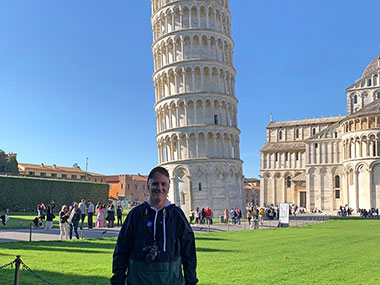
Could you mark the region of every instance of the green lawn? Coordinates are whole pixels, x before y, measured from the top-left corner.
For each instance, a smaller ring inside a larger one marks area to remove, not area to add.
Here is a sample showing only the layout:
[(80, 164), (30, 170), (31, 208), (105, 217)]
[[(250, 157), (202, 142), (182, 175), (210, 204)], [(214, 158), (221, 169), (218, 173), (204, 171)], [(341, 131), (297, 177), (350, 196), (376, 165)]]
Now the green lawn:
[[(380, 258), (380, 220), (331, 220), (327, 222), (301, 228), (287, 228), (270, 230), (210, 233), (196, 234), (198, 265), (197, 271), (200, 284), (341, 284), (380, 284), (380, 276), (378, 265)], [(97, 240), (83, 240), (44, 242), (36, 242), (0, 243), (0, 266), (14, 259), (15, 254), (20, 254), (23, 261), (29, 266), (54, 284), (109, 284), (108, 280), (111, 275), (112, 254), (116, 239), (99, 239)], [(0, 284), (12, 284), (14, 270), (0, 270)], [(29, 273), (22, 270), (20, 278), (22, 284), (42, 284)]]

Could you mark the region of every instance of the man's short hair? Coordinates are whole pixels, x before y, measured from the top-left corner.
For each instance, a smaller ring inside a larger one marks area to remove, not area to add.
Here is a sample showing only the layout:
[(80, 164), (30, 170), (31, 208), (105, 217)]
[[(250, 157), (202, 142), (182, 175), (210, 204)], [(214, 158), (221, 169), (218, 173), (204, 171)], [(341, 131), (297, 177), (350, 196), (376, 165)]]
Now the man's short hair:
[(169, 181), (170, 184), (170, 178), (169, 173), (166, 168), (160, 166), (156, 166), (158, 167), (153, 168), (150, 172), (148, 176), (148, 181), (147, 181), (149, 184), (149, 180), (153, 178), (153, 176), (157, 173), (159, 173), (167, 177)]

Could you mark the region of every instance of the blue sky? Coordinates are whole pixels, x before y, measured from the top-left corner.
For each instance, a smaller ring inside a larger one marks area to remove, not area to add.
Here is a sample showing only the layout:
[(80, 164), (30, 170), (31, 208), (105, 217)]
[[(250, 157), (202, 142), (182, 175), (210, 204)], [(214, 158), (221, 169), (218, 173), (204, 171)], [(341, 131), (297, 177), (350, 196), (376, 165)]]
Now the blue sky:
[[(6, 151), (18, 153), (18, 162), (54, 164), (71, 167), (76, 162), (84, 169), (86, 157), (89, 157), (89, 171), (105, 174), (140, 173), (145, 174), (157, 164), (156, 123), (154, 114), (153, 63), (151, 51), (152, 37), (150, 21), (151, 12), (149, 0), (127, 1), (74, 0), (60, 1), (1, 0), (0, 5), (0, 147)], [(271, 113), (276, 121), (346, 114), (345, 89), (360, 77), (365, 68), (380, 52), (380, 43), (378, 15), (380, 0), (355, 1), (347, 0), (268, 0), (264, 1), (242, 0), (231, 0), (232, 34), (235, 42), (234, 65), (237, 70), (236, 93), (238, 100), (238, 125), (241, 132), (240, 143), (243, 172), (246, 177), (258, 177), (260, 165), (259, 150), (265, 142), (266, 127)]]

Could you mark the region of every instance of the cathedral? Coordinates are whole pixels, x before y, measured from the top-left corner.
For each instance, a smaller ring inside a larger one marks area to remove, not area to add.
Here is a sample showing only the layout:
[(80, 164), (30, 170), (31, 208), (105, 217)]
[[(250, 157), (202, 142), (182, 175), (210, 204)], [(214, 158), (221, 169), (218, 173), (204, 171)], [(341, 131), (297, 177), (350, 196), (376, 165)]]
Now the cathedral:
[(361, 77), (346, 89), (347, 105), (347, 116), (342, 116), (277, 122), (271, 121), (266, 128), (266, 144), (260, 149), (261, 157), (260, 176), (261, 180), (260, 199), (260, 206), (284, 203), (293, 203), (309, 210), (313, 209), (331, 213), (346, 205), (355, 210), (359, 209), (380, 208), (380, 99), (380, 56), (377, 56), (365, 69)]

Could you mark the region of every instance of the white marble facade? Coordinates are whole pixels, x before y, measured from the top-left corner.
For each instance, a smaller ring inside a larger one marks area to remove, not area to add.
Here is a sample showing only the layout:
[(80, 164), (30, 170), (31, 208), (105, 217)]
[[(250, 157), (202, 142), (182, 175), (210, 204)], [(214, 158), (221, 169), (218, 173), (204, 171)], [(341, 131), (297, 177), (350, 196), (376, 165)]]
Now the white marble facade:
[(347, 116), (278, 122), (271, 122), (267, 127), (267, 138), (266, 143), (261, 150), (261, 191), (260, 204), (265, 205), (286, 202), (304, 206), (308, 209), (316, 209), (334, 213), (341, 206), (348, 205), (355, 210), (362, 208), (380, 208), (380, 99), (380, 56), (377, 56), (367, 67), (360, 78), (353, 85), (346, 89), (347, 99)]
[(172, 178), (171, 189), (169, 198), (182, 208), (186, 214), (197, 207), (209, 207), (214, 210), (214, 216), (221, 215), (224, 209), (234, 207), (243, 208), (243, 186), (242, 163), (240, 159), (239, 140), (240, 131), (237, 127), (237, 100), (235, 94), (235, 80), (236, 72), (233, 66), (233, 41), (231, 37), (231, 15), (229, 9), (229, 0), (152, 0), (152, 19), (153, 43), (152, 48), (154, 63), (153, 81), (155, 88), (155, 110), (157, 122), (158, 163), (168, 169)]

